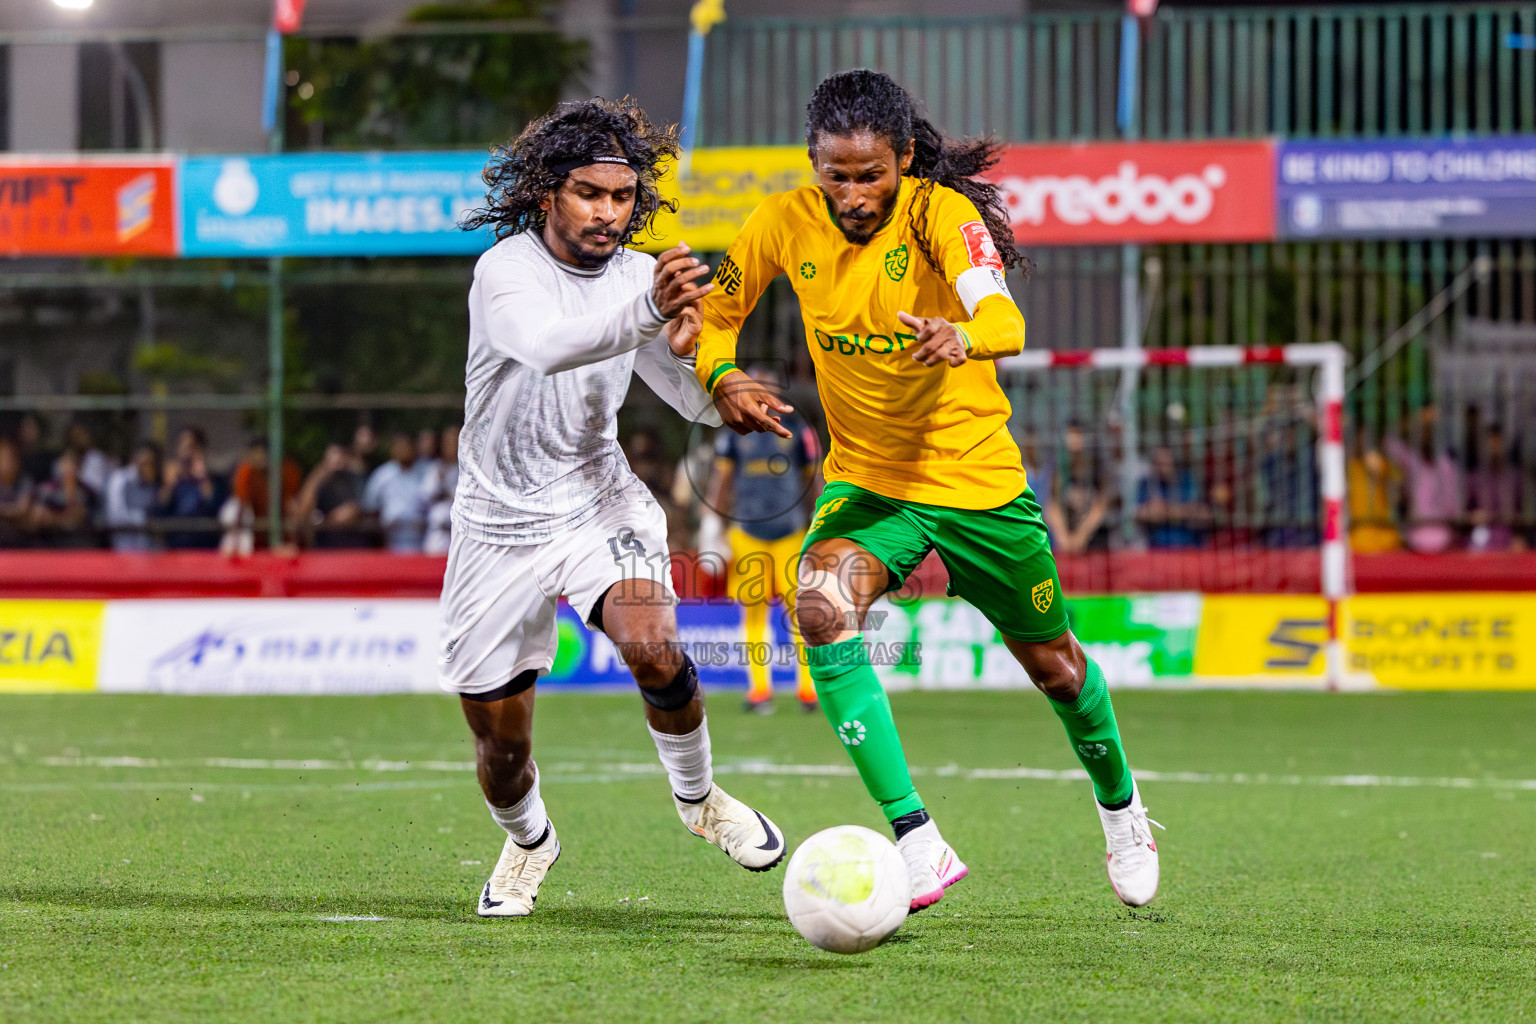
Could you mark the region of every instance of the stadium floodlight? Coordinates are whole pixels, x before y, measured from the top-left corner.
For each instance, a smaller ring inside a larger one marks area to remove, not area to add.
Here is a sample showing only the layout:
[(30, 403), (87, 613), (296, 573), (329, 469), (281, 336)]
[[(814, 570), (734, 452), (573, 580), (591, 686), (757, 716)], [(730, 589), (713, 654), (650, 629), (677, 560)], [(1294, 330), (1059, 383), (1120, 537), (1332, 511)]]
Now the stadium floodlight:
[(85, 10), (90, 8), (93, 4), (94, 0), (52, 0), (57, 7), (68, 10)]

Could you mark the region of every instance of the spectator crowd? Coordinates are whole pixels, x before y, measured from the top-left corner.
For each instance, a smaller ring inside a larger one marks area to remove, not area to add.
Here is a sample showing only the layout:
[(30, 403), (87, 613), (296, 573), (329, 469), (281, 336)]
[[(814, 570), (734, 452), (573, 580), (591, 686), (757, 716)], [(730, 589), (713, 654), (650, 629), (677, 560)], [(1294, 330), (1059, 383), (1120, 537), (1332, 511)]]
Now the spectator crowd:
[[(1321, 536), (1316, 435), (1307, 419), (1280, 417), (1243, 442), (1217, 432), (1149, 445), (1145, 457), (1125, 461), (1112, 423), (1092, 434), (1080, 423), (1069, 423), (1053, 438), (1022, 438), (1027, 474), (1058, 552), (1071, 554), (1129, 547), (1155, 549), (1295, 548), (1316, 546)], [(264, 439), (254, 437), (226, 473), (210, 463), (205, 434), (196, 426), (182, 426), (167, 449), (141, 441), (121, 464), (102, 449), (85, 422), (70, 423), (56, 451), (41, 444), (41, 422), (30, 414), (0, 433), (0, 548), (112, 548), (119, 551), (214, 549), (240, 555), (265, 546), (272, 507), (270, 455)], [(1536, 539), (1536, 477), (1516, 457), (1499, 423), (1469, 418), (1459, 451), (1449, 444), (1435, 406), (1427, 406), (1375, 445), (1353, 432), (1347, 472), (1349, 540), (1358, 553), (1525, 550)], [(290, 456), (280, 468), (284, 544), (297, 548), (386, 550), (398, 553), (447, 553), (451, 503), (458, 476), (458, 427), (391, 433), (385, 447), (372, 427), (363, 424), (346, 443), (331, 443), (307, 472)], [(712, 446), (706, 439), (680, 463), (664, 457), (662, 435), (643, 425), (623, 439), (630, 463), (667, 511), (672, 549), (697, 549)]]
[[(1114, 431), (1102, 431), (1095, 445), (1081, 424), (1068, 424), (1054, 447), (1025, 439), (1026, 468), (1058, 552), (1077, 553), (1129, 546), (1150, 549), (1296, 548), (1317, 546), (1322, 532), (1316, 431), (1307, 419), (1280, 417), (1245, 439), (1213, 432), (1196, 442), (1188, 431), (1181, 442), (1152, 444), (1146, 462), (1119, 459)], [(1354, 431), (1347, 463), (1348, 537), (1352, 548), (1359, 553), (1527, 550), (1536, 539), (1536, 475), (1514, 458), (1501, 426), (1470, 413), (1459, 447), (1451, 445), (1434, 406), (1427, 406), (1374, 445)], [(1122, 497), (1126, 492), (1136, 495), (1127, 531)], [(1127, 491), (1124, 476), (1128, 471), (1134, 485)]]
[[(242, 555), (266, 546), (272, 503), (270, 455), (264, 438), (253, 438), (226, 473), (210, 463), (207, 438), (200, 428), (189, 425), (177, 430), (167, 451), (148, 441), (138, 443), (121, 464), (102, 449), (84, 421), (69, 424), (61, 449), (49, 451), (42, 443), (41, 422), (30, 414), (0, 435), (0, 547), (71, 549), (108, 547), (122, 552), (207, 549)], [(380, 459), (380, 439), (371, 426), (359, 426), (347, 444), (332, 443), (307, 474), (291, 455), (281, 461), (279, 498), (285, 545), (297, 548), (383, 548), (396, 553), (447, 553), (449, 512), (458, 474), (458, 427), (393, 433)]]

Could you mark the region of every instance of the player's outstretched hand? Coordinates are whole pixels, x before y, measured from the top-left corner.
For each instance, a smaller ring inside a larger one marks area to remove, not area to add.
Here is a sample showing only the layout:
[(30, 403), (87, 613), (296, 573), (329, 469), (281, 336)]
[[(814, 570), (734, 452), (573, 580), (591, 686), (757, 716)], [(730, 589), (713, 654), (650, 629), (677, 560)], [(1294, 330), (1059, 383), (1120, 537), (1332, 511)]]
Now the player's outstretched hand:
[(669, 346), (675, 355), (684, 358), (694, 355), (698, 336), (702, 326), (702, 314), (697, 304), (692, 304), (683, 308), (679, 314), (665, 325), (664, 332)]
[(913, 351), (912, 358), (926, 366), (933, 366), (944, 360), (951, 366), (959, 366), (968, 360), (966, 346), (957, 328), (943, 317), (917, 317), (904, 312), (898, 312), (899, 321), (913, 330), (917, 338), (918, 348)]
[(659, 256), (655, 266), (651, 296), (662, 316), (669, 318), (675, 317), (689, 304), (697, 301), (714, 289), (707, 279), (711, 269), (692, 255), (687, 243), (680, 243)]
[(793, 407), (782, 400), (775, 392), (740, 370), (727, 372), (716, 384), (713, 393), (716, 406), (724, 424), (739, 434), (758, 432), (771, 432), (786, 438), (793, 438), (793, 433), (782, 424), (775, 413), (793, 413)]

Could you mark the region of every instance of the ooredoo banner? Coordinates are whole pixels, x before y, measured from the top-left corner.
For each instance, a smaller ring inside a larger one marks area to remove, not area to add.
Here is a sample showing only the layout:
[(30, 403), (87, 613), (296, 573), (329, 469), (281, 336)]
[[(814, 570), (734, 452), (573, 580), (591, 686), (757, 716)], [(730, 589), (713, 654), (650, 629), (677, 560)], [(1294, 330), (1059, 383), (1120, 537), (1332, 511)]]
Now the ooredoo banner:
[(112, 158), (53, 161), (25, 158), (0, 160), (0, 255), (102, 256), (121, 255), (174, 255), (177, 250), (174, 159), (168, 158)]
[(1271, 240), (1275, 233), (1275, 145), (1268, 141), (1156, 142), (1011, 146), (988, 175), (1003, 188), (1017, 238), (1026, 243), (1057, 245), (1138, 242), (1234, 242)]

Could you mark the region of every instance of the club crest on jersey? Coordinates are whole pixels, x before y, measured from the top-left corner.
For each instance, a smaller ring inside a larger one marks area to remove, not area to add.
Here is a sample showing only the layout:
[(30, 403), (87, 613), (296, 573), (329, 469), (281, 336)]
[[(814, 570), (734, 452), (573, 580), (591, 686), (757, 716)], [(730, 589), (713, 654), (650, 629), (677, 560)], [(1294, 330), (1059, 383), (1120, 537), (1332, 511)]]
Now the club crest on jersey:
[(1054, 597), (1054, 584), (1050, 578), (1036, 585), (1031, 592), (1031, 601), (1039, 613), (1045, 613), (1051, 605)]
[(908, 264), (908, 246), (904, 243), (894, 249), (887, 252), (884, 258), (884, 267), (889, 278), (894, 282), (901, 282), (906, 272)]
[(961, 225), (959, 229), (966, 245), (971, 267), (989, 267), (996, 270), (1004, 270), (1003, 263), (992, 238), (984, 223), (980, 221), (973, 221)]
[(799, 268), (799, 272), (801, 277), (806, 280), (814, 279), (817, 273), (817, 269), (814, 263), (808, 261), (802, 263)]

